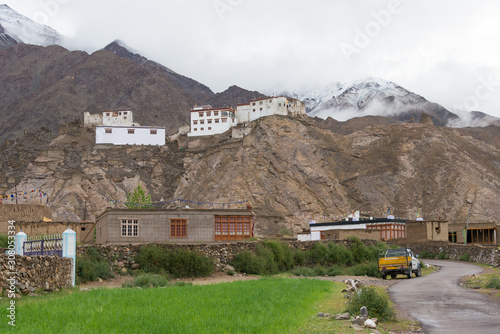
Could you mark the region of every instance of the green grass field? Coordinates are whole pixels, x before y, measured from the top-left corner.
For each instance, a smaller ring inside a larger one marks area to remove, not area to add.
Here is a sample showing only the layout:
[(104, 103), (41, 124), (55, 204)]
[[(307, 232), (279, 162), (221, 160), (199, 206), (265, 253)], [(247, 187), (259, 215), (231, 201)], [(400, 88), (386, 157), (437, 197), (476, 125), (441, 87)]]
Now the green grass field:
[[(305, 329), (321, 328), (315, 316), (319, 311), (328, 312), (342, 312), (345, 308), (344, 301), (340, 292), (344, 284), (308, 279), (262, 279), (254, 281), (237, 282), (203, 286), (190, 286), (142, 289), (101, 289), (84, 292), (74, 291), (39, 297), (29, 297), (16, 301), (16, 328), (7, 325), (7, 299), (0, 300), (0, 333), (35, 333), (207, 333), (303, 333)], [(334, 327), (333, 332), (351, 333), (351, 329)], [(329, 326), (342, 326), (340, 322), (329, 321)]]

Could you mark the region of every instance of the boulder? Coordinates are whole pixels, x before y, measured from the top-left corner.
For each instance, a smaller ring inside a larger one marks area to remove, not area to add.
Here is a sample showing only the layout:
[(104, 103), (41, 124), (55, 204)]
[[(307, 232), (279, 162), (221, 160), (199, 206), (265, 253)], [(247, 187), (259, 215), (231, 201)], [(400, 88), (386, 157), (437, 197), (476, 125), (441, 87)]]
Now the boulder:
[(347, 312), (343, 314), (339, 314), (336, 316), (336, 320), (346, 320), (350, 319), (350, 313)]
[(377, 326), (375, 322), (371, 319), (367, 319), (364, 323), (364, 326), (368, 328), (375, 329)]

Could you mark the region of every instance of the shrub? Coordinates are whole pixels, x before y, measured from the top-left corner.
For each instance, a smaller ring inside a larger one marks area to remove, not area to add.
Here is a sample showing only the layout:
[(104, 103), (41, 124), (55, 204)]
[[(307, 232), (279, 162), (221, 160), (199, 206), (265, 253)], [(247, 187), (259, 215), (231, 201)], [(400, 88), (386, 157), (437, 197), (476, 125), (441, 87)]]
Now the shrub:
[(375, 250), (371, 248), (367, 247), (362, 243), (358, 237), (349, 237), (348, 239), (354, 242), (353, 243), (350, 247), (350, 250), (352, 254), (354, 264), (355, 263), (360, 263), (376, 259), (377, 257), (376, 248)]
[(395, 319), (395, 314), (394, 310), (390, 304), (388, 296), (384, 292), (379, 292), (373, 287), (367, 286), (362, 289), (360, 293), (356, 293), (353, 297), (349, 299), (347, 311), (354, 315), (359, 314), (360, 308), (364, 306), (368, 309), (368, 313), (369, 317), (373, 318), (377, 318), (383, 321), (389, 321)]
[(306, 267), (297, 267), (291, 271), (292, 274), (298, 276), (307, 276), (305, 277), (315, 276), (315, 272), (312, 268)]
[(331, 267), (327, 270), (327, 275), (330, 276), (337, 276), (342, 275), (344, 274), (343, 269), (336, 265)]
[(157, 273), (161, 272), (166, 265), (166, 252), (161, 249), (156, 245), (144, 245), (146, 246), (141, 246), (135, 258), (135, 260), (141, 267), (145, 272), (153, 273)]
[(279, 271), (286, 271), (294, 267), (294, 254), (287, 244), (283, 242), (273, 241), (265, 241), (262, 243), (262, 247), (266, 248), (272, 251), (274, 257), (274, 261)]
[(491, 289), (495, 289), (500, 290), (500, 277), (496, 276), (490, 278), (486, 285), (486, 288)]
[(301, 266), (305, 263), (306, 259), (306, 257), (305, 252), (300, 249), (295, 249), (293, 250), (294, 266)]
[(235, 255), (232, 265), (234, 266), (237, 271), (246, 273), (247, 274), (259, 274), (262, 270), (260, 267), (259, 261), (256, 255), (249, 251), (244, 251)]
[(89, 281), (93, 281), (99, 278), (106, 280), (110, 278), (114, 277), (106, 258), (103, 257), (96, 248), (92, 247), (87, 250), (87, 254), (83, 256), (76, 256), (76, 263), (75, 272), (77, 276), (75, 280), (77, 284), (84, 283)]
[(201, 277), (211, 275), (215, 268), (215, 264), (213, 260), (201, 254), (180, 249), (167, 253), (166, 264), (164, 268), (168, 273), (177, 278), (184, 277)]
[(425, 250), (418, 255), (422, 258), (431, 259), (435, 259), (437, 255), (437, 254), (431, 252), (426, 250)]
[(162, 249), (156, 245), (147, 245), (140, 248), (135, 260), (146, 273), (167, 273), (177, 278), (182, 277), (199, 277), (211, 275), (215, 268), (215, 264), (213, 260), (201, 254), (194, 252), (190, 252), (182, 249), (178, 249), (173, 251), (167, 251)]
[(315, 276), (326, 276), (327, 274), (327, 269), (323, 267), (318, 265), (319, 266), (317, 266), (313, 269)]
[(257, 263), (259, 267), (259, 274), (264, 275), (268, 275), (277, 274), (279, 271), (277, 263), (275, 261), (275, 256), (272, 250), (268, 248), (262, 244), (258, 244), (257, 247)]
[(347, 270), (350, 275), (359, 276), (364, 276), (377, 277), (381, 277), (380, 274), (377, 262), (370, 262), (366, 263), (358, 264), (352, 267)]
[(470, 254), (466, 253), (464, 254), (459, 257), (459, 261), (463, 261), (470, 262), (471, 260)]
[(310, 255), (310, 260), (312, 264), (327, 264), (329, 259), (329, 251), (328, 247), (323, 244), (319, 243), (316, 243), (311, 250)]
[(137, 276), (134, 281), (134, 286), (145, 287), (164, 287), (168, 285), (168, 280), (164, 277), (158, 274), (144, 274)]
[(447, 259), (448, 257), (444, 251), (441, 251), (438, 255), (438, 259)]
[(4, 234), (0, 234), (0, 248), (8, 248), (8, 235)]
[(343, 246), (332, 242), (328, 246), (329, 255), (328, 258), (330, 263), (333, 264), (344, 265), (348, 265), (352, 264), (353, 260), (352, 254), (350, 250)]

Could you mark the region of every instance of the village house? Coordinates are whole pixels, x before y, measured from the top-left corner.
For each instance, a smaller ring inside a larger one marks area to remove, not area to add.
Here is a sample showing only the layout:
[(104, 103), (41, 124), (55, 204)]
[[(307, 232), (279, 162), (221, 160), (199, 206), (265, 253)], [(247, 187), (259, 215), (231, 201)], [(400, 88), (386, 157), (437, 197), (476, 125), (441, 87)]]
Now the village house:
[(369, 219), (349, 218), (345, 220), (330, 222), (318, 223), (314, 222), (310, 222), (309, 229), (297, 235), (299, 241), (331, 240), (344, 239), (350, 236), (355, 236), (361, 239), (367, 239), (380, 241), (397, 239), (402, 238), (406, 238), (406, 224), (407, 220), (386, 218), (373, 218)]
[(255, 223), (253, 213), (247, 209), (119, 209), (107, 208), (105, 212), (96, 218), (96, 243), (104, 245), (109, 244), (134, 244), (158, 242), (180, 243), (207, 242), (248, 239), (252, 237)]
[(191, 131), (187, 136), (205, 136), (218, 134), (226, 132), (237, 124), (234, 113), (234, 110), (230, 108), (214, 108), (208, 104), (203, 106), (195, 107), (191, 109)]
[(91, 114), (88, 112), (84, 112), (84, 127), (95, 127), (96, 144), (129, 145), (156, 145), (161, 146), (165, 145), (165, 127), (147, 126), (140, 126), (140, 124), (133, 121), (133, 112), (129, 110), (123, 110), (117, 112), (109, 111), (105, 111), (101, 114)]

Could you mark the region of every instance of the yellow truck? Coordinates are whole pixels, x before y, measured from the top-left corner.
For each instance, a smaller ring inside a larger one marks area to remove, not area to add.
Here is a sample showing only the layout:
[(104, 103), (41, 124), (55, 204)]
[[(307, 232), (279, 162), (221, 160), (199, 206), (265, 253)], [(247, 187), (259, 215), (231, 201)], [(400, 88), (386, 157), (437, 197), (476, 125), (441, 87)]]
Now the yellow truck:
[(394, 280), (399, 274), (406, 275), (410, 279), (414, 272), (417, 278), (421, 276), (421, 267), (420, 262), (418, 259), (418, 255), (415, 256), (410, 248), (400, 248), (398, 249), (390, 249), (378, 250), (378, 264), (381, 277), (385, 280), (389, 274)]

